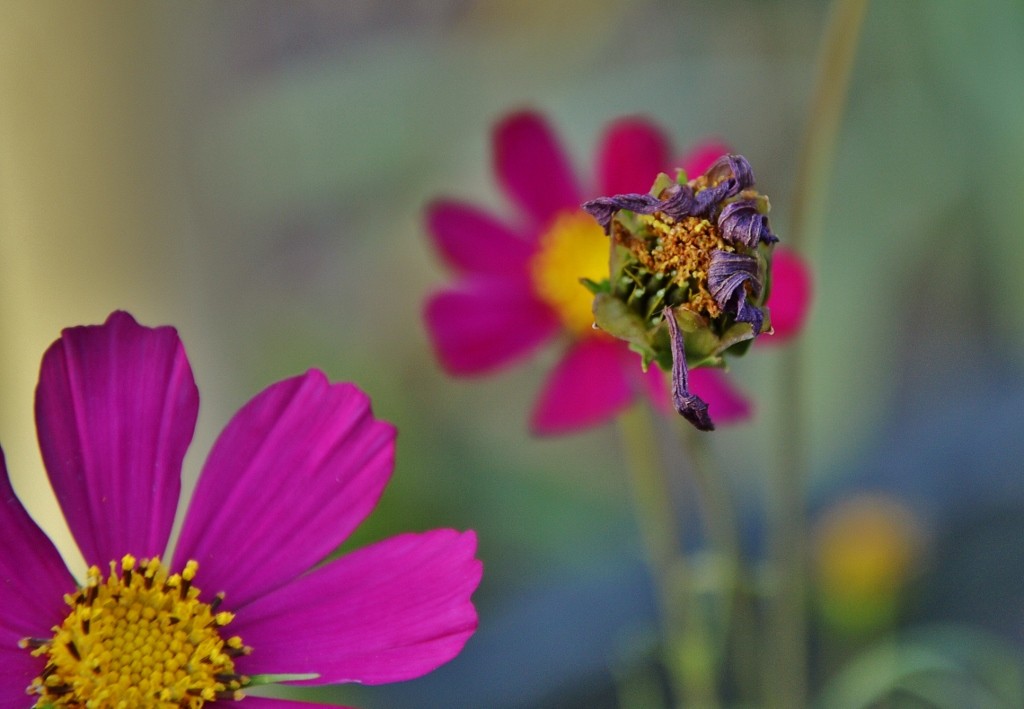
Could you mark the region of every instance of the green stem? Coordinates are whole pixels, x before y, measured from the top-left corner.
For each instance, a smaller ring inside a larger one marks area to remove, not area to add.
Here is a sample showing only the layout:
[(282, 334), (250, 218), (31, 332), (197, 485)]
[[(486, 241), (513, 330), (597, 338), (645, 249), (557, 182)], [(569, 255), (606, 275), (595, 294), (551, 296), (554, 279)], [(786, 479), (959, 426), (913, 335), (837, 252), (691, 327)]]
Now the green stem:
[(809, 110), (808, 122), (802, 140), (796, 174), (795, 189), (792, 199), (790, 229), (786, 236), (786, 243), (796, 249), (808, 250), (810, 239), (821, 230), (814, 228), (820, 221), (841, 120), (844, 110), (861, 30), (869, 0), (836, 0), (823, 36), (818, 75)]
[[(771, 489), (774, 496), (769, 514), (771, 555), (776, 584), (769, 608), (762, 648), (766, 663), (764, 673), (771, 706), (786, 709), (807, 706), (808, 691), (807, 602), (807, 528), (806, 511), (807, 447), (806, 436), (807, 414), (803, 392), (803, 375), (808, 361), (799, 341), (783, 357), (780, 376), (780, 452)], [(826, 189), (860, 34), (867, 8), (867, 0), (836, 0), (822, 40), (820, 67), (798, 164), (788, 244), (807, 253), (815, 235), (819, 233)]]
[(713, 709), (718, 706), (716, 667), (704, 616), (694, 589), (693, 571), (680, 546), (679, 526), (667, 478), (657, 456), (658, 442), (654, 433), (654, 423), (649, 411), (643, 405), (636, 405), (619, 417), (619, 425), (631, 481), (638, 521), (657, 594), (662, 624), (665, 651), (664, 660), (671, 679), (673, 692), (686, 708)]
[(753, 701), (758, 695), (756, 620), (754, 616), (755, 595), (751, 590), (754, 584), (750, 578), (742, 555), (736, 509), (729, 486), (729, 481), (715, 465), (708, 436), (697, 431), (691, 426), (680, 423), (682, 445), (690, 456), (694, 478), (701, 501), (705, 527), (717, 575), (721, 580), (717, 587), (718, 619), (720, 631), (717, 635), (720, 642), (717, 654), (724, 666), (731, 664), (738, 699)]

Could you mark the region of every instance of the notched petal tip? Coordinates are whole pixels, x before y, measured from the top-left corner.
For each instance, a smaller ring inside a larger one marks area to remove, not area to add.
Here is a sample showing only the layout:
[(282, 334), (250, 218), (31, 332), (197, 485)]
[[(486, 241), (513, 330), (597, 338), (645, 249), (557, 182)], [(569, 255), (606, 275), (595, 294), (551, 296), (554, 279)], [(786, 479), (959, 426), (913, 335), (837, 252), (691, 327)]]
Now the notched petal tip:
[(193, 435), (200, 398), (185, 351), (176, 330), (171, 326), (147, 327), (139, 324), (131, 314), (120, 310), (112, 312), (102, 325), (81, 325), (63, 329), (60, 337), (44, 352), (35, 397), (35, 411), (40, 448), (50, 480), (71, 530), (87, 562), (100, 564), (129, 552), (142, 557), (160, 553), (167, 544), (177, 505), (182, 461)]

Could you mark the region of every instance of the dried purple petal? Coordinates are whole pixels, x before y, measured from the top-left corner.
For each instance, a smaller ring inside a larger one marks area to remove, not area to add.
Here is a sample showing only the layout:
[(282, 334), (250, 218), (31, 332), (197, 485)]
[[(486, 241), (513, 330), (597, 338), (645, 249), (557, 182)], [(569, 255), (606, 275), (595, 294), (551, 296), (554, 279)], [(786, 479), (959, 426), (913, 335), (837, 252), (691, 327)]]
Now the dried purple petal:
[(686, 362), (684, 340), (674, 313), (671, 308), (665, 308), (662, 315), (667, 321), (669, 326), (672, 357), (672, 391), (673, 405), (679, 413), (698, 429), (702, 431), (712, 431), (715, 427), (708, 413), (708, 405), (698, 396), (688, 390), (688, 374)]
[(695, 215), (706, 215), (721, 201), (738, 195), (743, 190), (753, 186), (754, 182), (754, 176), (749, 162), (742, 155), (725, 155), (720, 158), (706, 171), (705, 176), (710, 186), (696, 193), (696, 206)]
[(734, 245), (740, 243), (752, 249), (757, 247), (759, 243), (773, 244), (779, 240), (772, 232), (766, 215), (758, 211), (756, 201), (751, 199), (744, 199), (726, 204), (719, 215), (717, 224), (723, 239), (727, 242)]
[(708, 275), (708, 285), (711, 295), (722, 310), (733, 314), (738, 322), (746, 322), (751, 324), (755, 335), (760, 333), (763, 323), (763, 312), (747, 300), (747, 284), (749, 283), (752, 295), (756, 297), (760, 294), (762, 285), (758, 275), (758, 263), (755, 257), (719, 250), (715, 250), (712, 254)]
[(687, 216), (694, 215), (697, 204), (693, 190), (689, 185), (674, 184), (666, 190), (668, 197), (663, 200), (659, 210), (668, 216), (677, 219)]
[(653, 214), (659, 211), (675, 219), (691, 214), (696, 204), (693, 191), (689, 186), (675, 184), (665, 190), (668, 196), (662, 199), (649, 194), (631, 193), (597, 198), (583, 204), (582, 209), (595, 218), (607, 234), (610, 230), (610, 225), (616, 213), (621, 210), (630, 211), (639, 214)]
[(582, 209), (592, 216), (602, 227), (607, 235), (610, 231), (610, 225), (616, 213), (621, 210), (625, 210), (643, 214), (651, 214), (661, 209), (662, 201), (656, 197), (649, 194), (630, 193), (608, 197), (601, 197), (588, 201), (582, 205)]

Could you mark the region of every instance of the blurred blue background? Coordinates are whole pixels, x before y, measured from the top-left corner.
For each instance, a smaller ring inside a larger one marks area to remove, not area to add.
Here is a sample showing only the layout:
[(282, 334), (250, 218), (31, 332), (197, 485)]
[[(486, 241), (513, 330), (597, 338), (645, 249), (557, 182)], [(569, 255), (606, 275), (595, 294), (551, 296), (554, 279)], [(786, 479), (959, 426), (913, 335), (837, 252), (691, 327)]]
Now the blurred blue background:
[[(396, 474), (378, 509), (352, 542), (357, 545), (401, 531), (446, 526), (477, 529), (486, 572), (477, 597), (482, 627), (458, 659), (427, 678), (392, 687), (330, 689), (301, 696), (368, 706), (455, 707), (615, 706), (614, 679), (645, 644), (654, 610), (614, 426), (558, 439), (530, 439), (525, 418), (556, 350), (492, 377), (457, 381), (441, 373), (420, 320), (424, 296), (448, 278), (423, 234), (423, 205), (434, 196), (458, 197), (510, 215), (490, 167), (490, 128), (512, 109), (533, 108), (548, 115), (583, 177), (592, 169), (600, 130), (621, 115), (648, 115), (671, 135), (677, 151), (709, 135), (721, 137), (749, 158), (774, 207), (772, 223), (785, 242), (797, 160), (827, 12), (825, 3), (796, 0), (669, 1), (413, 0), (286, 3), (234, 0), (182, 6), (159, 3), (23, 3), (0, 10), (0, 433), (17, 488), (60, 538), (59, 521), (41, 476), (31, 419), (31, 393), (44, 347), (68, 324), (102, 321), (115, 307), (131, 310), (144, 324), (176, 324), (188, 349), (203, 400), (195, 444), (185, 464), (193, 479), (220, 426), (247, 398), (271, 382), (314, 366), (360, 385), (400, 431)], [(818, 655), (816, 686), (827, 688), (852, 654), (895, 628), (971, 627), (934, 642), (991, 648), (1016, 671), (1024, 628), (1024, 299), (1020, 275), (1024, 266), (1024, 4), (929, 1), (872, 4), (867, 15), (820, 225), (805, 256), (814, 269), (815, 301), (806, 332), (804, 385), (816, 534), (844, 502), (869, 492), (902, 510), (881, 524), (879, 557), (898, 598), (882, 622), (849, 617), (841, 599), (822, 602), (814, 624), (830, 652)], [(749, 508), (758, 507), (774, 441), (787, 430), (776, 380), (783, 352), (775, 347), (736, 363), (735, 380), (756, 400), (756, 420), (715, 433), (711, 446), (731, 486)], [(824, 534), (814, 547), (820, 565), (835, 557)], [(836, 534), (861, 538), (856, 514), (850, 528)], [(905, 542), (906, 560), (884, 560)]]

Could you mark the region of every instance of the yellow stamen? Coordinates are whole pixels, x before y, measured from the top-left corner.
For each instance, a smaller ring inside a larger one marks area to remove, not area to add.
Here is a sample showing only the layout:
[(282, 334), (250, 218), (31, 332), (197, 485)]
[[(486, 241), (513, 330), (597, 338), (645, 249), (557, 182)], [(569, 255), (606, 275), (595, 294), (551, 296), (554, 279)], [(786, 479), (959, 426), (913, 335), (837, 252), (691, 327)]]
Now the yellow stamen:
[(70, 611), (61, 625), (53, 627), (54, 637), (44, 640), (24, 639), (20, 646), (32, 649), (32, 655), (47, 657), (46, 667), (27, 689), (28, 694), (39, 696), (35, 707), (87, 707), (91, 709), (152, 709), (175, 708), (198, 709), (208, 702), (242, 698), (241, 689), (249, 679), (236, 673), (233, 659), (250, 651), (236, 635), (225, 639), (220, 630), (234, 618), (230, 612), (216, 612), (209, 604), (198, 600), (200, 593), (192, 584), (199, 564), (189, 560), (181, 574), (171, 574), (158, 558), (137, 560), (128, 554), (121, 561), (121, 572), (114, 561), (105, 580), (96, 566), (89, 569), (85, 587), (64, 597)]
[(609, 242), (593, 218), (581, 211), (560, 213), (540, 238), (538, 251), (533, 257), (529, 268), (536, 294), (556, 311), (567, 330), (578, 337), (591, 332), (594, 320), (592, 312), (593, 295), (580, 282), (581, 277), (597, 281), (608, 278)]

